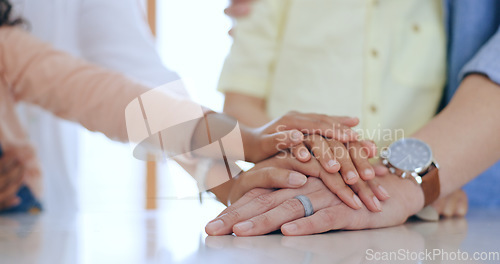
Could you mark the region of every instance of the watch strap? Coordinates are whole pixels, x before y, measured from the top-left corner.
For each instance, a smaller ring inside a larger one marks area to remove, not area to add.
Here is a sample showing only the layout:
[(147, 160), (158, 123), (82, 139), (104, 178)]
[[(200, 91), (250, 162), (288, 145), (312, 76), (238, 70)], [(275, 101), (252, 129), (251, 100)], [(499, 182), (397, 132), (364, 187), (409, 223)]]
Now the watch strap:
[(423, 191), (424, 195), (425, 202), (424, 203), (424, 207), (434, 202), (439, 197), (440, 193), (440, 184), (439, 177), (438, 172), (439, 174), (439, 170), (433, 163), (425, 175), (422, 176), (422, 180), (421, 187)]

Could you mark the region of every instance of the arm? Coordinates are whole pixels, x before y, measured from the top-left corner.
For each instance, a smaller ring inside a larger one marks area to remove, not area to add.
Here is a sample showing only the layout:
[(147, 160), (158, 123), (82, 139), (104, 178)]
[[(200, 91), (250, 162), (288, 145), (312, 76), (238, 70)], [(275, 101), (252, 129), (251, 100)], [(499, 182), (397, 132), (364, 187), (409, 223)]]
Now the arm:
[[(246, 95), (232, 92), (227, 92), (225, 95), (224, 109), (224, 113), (232, 116), (242, 123), (248, 126), (253, 127), (258, 127), (266, 124), (271, 121), (266, 112), (265, 107), (265, 100), (261, 98)], [(253, 113), (250, 115), (247, 113)]]
[[(391, 195), (392, 199), (384, 201), (382, 212), (374, 214), (365, 209), (353, 210), (345, 205), (322, 184), (316, 189), (307, 184), (300, 188), (290, 192), (284, 190), (262, 197), (262, 193), (248, 193), (241, 198), (246, 204), (236, 203), (224, 211), (227, 213), (216, 218), (224, 223), (218, 227), (226, 232), (231, 230), (240, 235), (255, 235), (267, 233), (280, 228), (285, 235), (305, 235), (339, 229), (360, 229), (385, 227), (404, 223), (408, 217), (423, 209), (424, 198), (421, 188), (411, 181), (389, 174), (376, 179)], [(445, 197), (500, 159), (500, 139), (497, 134), (500, 129), (499, 111), (500, 87), (482, 75), (469, 75), (463, 82), (459, 90), (449, 105), (434, 119), (414, 135), (430, 144), (436, 158), (440, 162), (441, 197)], [(303, 219), (303, 209), (293, 197), (301, 193), (310, 197), (322, 197), (311, 201), (316, 212), (313, 216)], [(251, 204), (260, 204), (261, 211), (250, 211)], [(239, 225), (235, 224), (249, 219), (251, 224)], [(279, 215), (286, 215), (288, 219), (280, 219)], [(274, 201), (263, 206), (263, 201)], [(210, 234), (222, 234), (208, 230)], [(319, 204), (329, 204), (323, 207)], [(322, 192), (317, 196), (315, 192)], [(249, 229), (243, 227), (253, 227)]]
[(472, 74), (465, 78), (460, 87), (448, 106), (430, 122), (413, 136), (427, 142), (431, 147), (435, 158), (439, 163), (440, 167), (441, 197), (447, 196), (481, 173), (500, 159), (500, 138), (497, 133), (500, 129), (500, 121), (498, 113), (500, 113), (500, 86), (494, 83), (486, 77), (478, 74)]
[(147, 91), (146, 87), (136, 84), (119, 74), (105, 70), (75, 58), (65, 53), (54, 50), (48, 45), (41, 42), (20, 29), (3, 27), (0, 29), (2, 38), (0, 56), (1, 64), (5, 69), (2, 76), (10, 93), (16, 101), (23, 101), (40, 106), (62, 118), (78, 122), (90, 130), (103, 132), (110, 138), (126, 141), (127, 137), (124, 114), (127, 104), (143, 92)]

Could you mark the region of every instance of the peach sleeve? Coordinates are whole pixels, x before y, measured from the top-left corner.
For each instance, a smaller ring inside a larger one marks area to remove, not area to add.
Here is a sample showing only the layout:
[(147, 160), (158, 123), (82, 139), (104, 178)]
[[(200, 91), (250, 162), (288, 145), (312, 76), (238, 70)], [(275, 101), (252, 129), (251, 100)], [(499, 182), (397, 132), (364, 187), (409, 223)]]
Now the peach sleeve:
[(125, 123), (125, 107), (134, 99), (149, 89), (136, 83), (118, 74), (98, 67), (59, 51), (53, 49), (20, 29), (1, 27), (0, 32), (0, 59), (2, 76), (15, 101), (22, 101), (39, 106), (62, 118), (80, 123), (89, 130), (102, 132), (111, 139), (127, 141), (127, 131)]

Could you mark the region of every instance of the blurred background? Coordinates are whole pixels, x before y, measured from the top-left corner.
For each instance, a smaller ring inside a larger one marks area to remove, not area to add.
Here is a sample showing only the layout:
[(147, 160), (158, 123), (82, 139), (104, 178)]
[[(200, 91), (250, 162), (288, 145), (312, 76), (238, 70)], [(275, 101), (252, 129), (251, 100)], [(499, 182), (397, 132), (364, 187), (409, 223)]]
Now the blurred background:
[[(111, 141), (103, 135), (81, 129), (80, 138), (79, 183), (79, 209), (82, 213), (76, 221), (80, 234), (73, 243), (76, 251), (74, 255), (67, 253), (73, 261), (81, 263), (95, 263), (99, 259), (109, 259), (116, 263), (130, 263), (139, 262), (146, 256), (156, 259), (175, 261), (182, 260), (196, 252), (204, 239), (199, 236), (202, 227), (199, 223), (200, 219), (205, 223), (223, 209), (223, 205), (208, 198), (201, 205), (198, 199), (198, 189), (194, 180), (173, 162), (157, 163), (157, 193), (155, 214), (161, 214), (145, 222), (142, 212), (146, 211), (146, 169), (145, 162), (134, 159), (128, 145)], [(157, 0), (157, 47), (166, 67), (175, 71), (185, 80), (189, 92), (196, 101), (216, 111), (222, 111), (223, 95), (215, 90), (225, 56), (229, 50), (232, 40), (227, 33), (233, 22), (222, 12), (228, 4), (228, 0)], [(161, 212), (167, 210), (180, 212), (183, 216), (176, 220), (162, 218)], [(112, 244), (118, 251), (130, 253), (119, 257), (104, 249)], [(99, 217), (110, 210), (114, 217)], [(177, 226), (193, 226), (191, 230), (181, 229)], [(149, 252), (153, 249), (170, 248), (162, 252), (155, 251)], [(137, 218), (130, 217), (130, 212), (137, 212)], [(197, 208), (200, 210), (190, 211), (185, 208)], [(156, 230), (155, 234), (151, 234), (146, 230)], [(102, 235), (102, 230), (106, 230), (107, 236)], [(109, 236), (110, 232), (116, 235)]]
[[(232, 39), (227, 33), (231, 26), (231, 19), (224, 15), (223, 10), (228, 4), (228, 0), (157, 0), (157, 47), (166, 66), (175, 71), (185, 80), (189, 92), (196, 101), (216, 111), (222, 111), (223, 95), (215, 90), (224, 59), (230, 48)], [(80, 211), (102, 211), (112, 208), (116, 210), (144, 210), (145, 200), (145, 186), (146, 174), (145, 163), (132, 158), (131, 150), (128, 145), (111, 141), (101, 134), (89, 132), (82, 129), (80, 139), (81, 150), (79, 163)], [(198, 190), (194, 181), (188, 176), (182, 173), (182, 169), (172, 162), (158, 165), (158, 210), (165, 209), (161, 201), (175, 198), (198, 199)]]

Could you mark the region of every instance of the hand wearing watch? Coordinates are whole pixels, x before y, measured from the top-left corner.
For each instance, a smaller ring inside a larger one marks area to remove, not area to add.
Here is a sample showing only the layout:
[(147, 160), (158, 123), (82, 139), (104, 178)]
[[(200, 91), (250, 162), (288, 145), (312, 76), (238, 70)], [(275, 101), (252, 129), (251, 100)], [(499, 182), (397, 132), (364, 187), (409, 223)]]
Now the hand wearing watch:
[(440, 184), (438, 172), (439, 170), (438, 164), (434, 161), (430, 146), (421, 140), (413, 138), (404, 138), (393, 143), (387, 148), (382, 150), (380, 156), (384, 165), (388, 167), (391, 173), (395, 174), (403, 178), (407, 178), (413, 180), (420, 185), (423, 191), (425, 200), (424, 207), (437, 200), (440, 194)]

